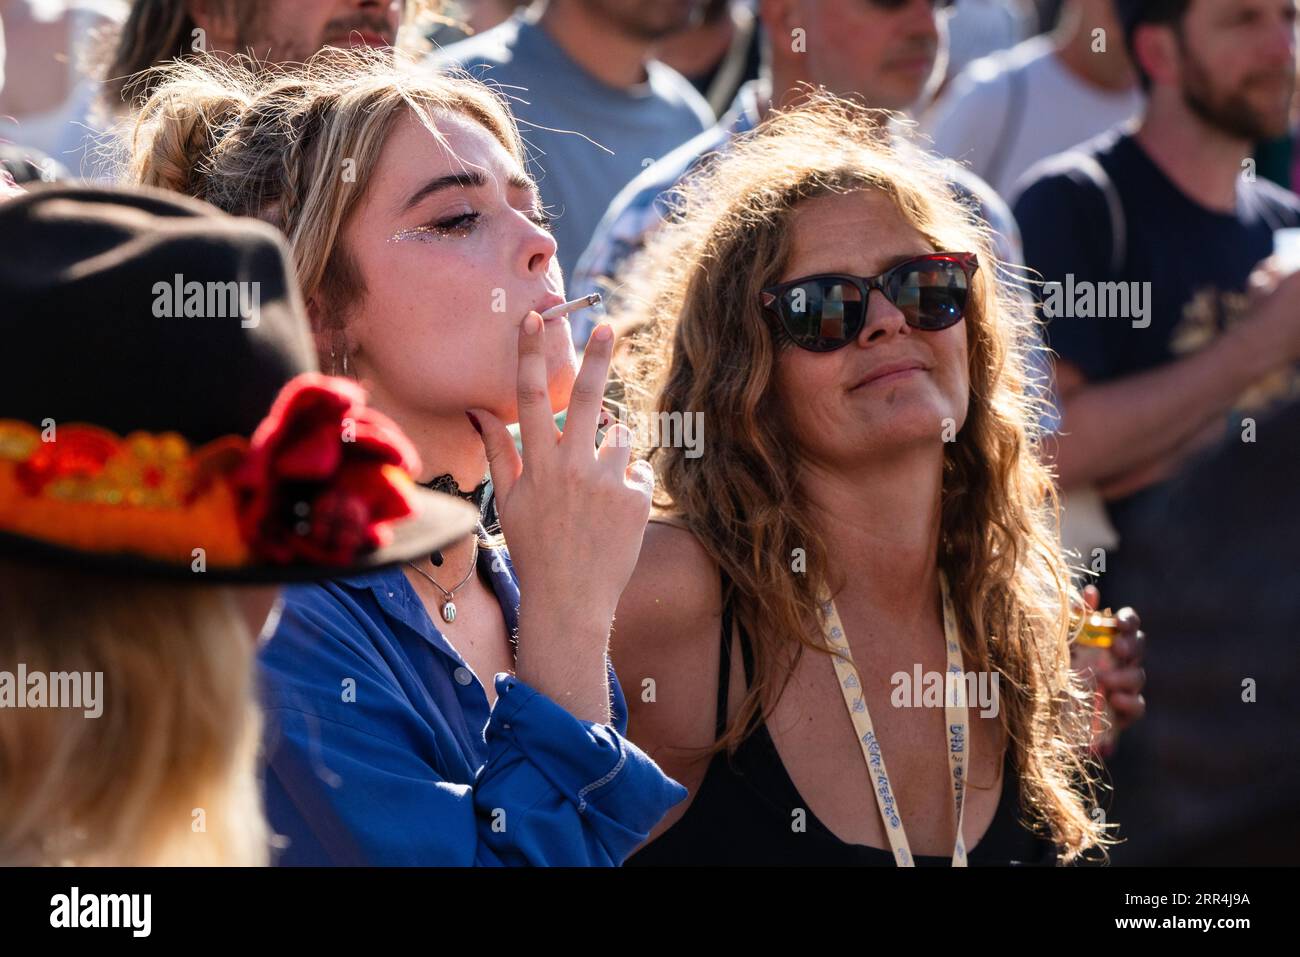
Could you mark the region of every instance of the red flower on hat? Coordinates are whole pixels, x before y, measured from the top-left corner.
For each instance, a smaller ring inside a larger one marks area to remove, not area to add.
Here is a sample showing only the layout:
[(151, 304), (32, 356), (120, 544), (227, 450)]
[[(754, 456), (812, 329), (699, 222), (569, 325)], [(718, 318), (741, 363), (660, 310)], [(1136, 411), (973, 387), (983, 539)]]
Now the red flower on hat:
[(307, 373), (288, 382), (252, 438), (248, 455), (233, 478), (241, 496), (240, 521), (242, 535), (259, 558), (278, 563), (299, 561), (343, 566), (391, 541), (390, 522), (413, 513), (410, 476), (420, 470), (418, 454), (392, 420), (365, 405), (365, 391), (349, 380)]

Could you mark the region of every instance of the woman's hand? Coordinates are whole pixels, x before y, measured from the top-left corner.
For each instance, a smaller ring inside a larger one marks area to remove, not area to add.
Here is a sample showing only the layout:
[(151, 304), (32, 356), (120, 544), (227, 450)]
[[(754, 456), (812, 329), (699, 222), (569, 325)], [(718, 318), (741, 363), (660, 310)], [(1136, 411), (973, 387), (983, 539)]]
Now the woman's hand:
[[(1145, 684), (1145, 673), (1141, 665), (1145, 650), (1145, 635), (1141, 628), (1140, 618), (1130, 606), (1117, 611), (1118, 630), (1111, 647), (1111, 667), (1097, 672), (1098, 686), (1105, 694), (1115, 719), (1115, 731), (1122, 731), (1144, 716), (1147, 704), (1141, 692)], [(1096, 586), (1090, 585), (1084, 589), (1083, 595), (1090, 611), (1100, 608), (1100, 594)]]
[(654, 475), (646, 462), (630, 463), (631, 434), (624, 424), (611, 426), (598, 450), (594, 440), (603, 414), (601, 404), (615, 340), (610, 326), (603, 322), (591, 335), (573, 389), (563, 434), (556, 428), (548, 393), (543, 324), (539, 315), (531, 311), (520, 326), (518, 353), (518, 415), (523, 448), (522, 460), (504, 423), (489, 412), (475, 408), (468, 413), (483, 437), (502, 527), (519, 581), (521, 597), (517, 675), (579, 717), (601, 723), (609, 721), (606, 657), (610, 625), (621, 594), (635, 567), (650, 509)]

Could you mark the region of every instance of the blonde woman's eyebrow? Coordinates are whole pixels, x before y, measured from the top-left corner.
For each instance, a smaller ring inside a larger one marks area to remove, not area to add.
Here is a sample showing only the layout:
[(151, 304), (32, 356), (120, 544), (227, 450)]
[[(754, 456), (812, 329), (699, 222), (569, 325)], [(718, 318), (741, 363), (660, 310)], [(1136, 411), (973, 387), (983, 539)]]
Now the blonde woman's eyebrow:
[[(466, 189), (487, 186), (487, 177), (481, 172), (474, 170), (434, 177), (410, 194), (401, 208), (400, 213), (409, 211), (431, 196), (446, 189), (457, 188)], [(535, 184), (531, 179), (521, 173), (515, 172), (506, 177), (509, 188), (528, 192), (535, 205), (540, 205), (541, 200)]]
[(464, 189), (480, 187), (486, 185), (486, 178), (482, 173), (475, 171), (467, 171), (432, 178), (410, 194), (402, 206), (399, 212), (407, 212), (432, 195), (444, 190), (452, 188), (460, 188)]
[(527, 193), (533, 207), (540, 207), (542, 203), (541, 196), (536, 184), (532, 179), (520, 172), (512, 172), (507, 177), (506, 182), (510, 189)]

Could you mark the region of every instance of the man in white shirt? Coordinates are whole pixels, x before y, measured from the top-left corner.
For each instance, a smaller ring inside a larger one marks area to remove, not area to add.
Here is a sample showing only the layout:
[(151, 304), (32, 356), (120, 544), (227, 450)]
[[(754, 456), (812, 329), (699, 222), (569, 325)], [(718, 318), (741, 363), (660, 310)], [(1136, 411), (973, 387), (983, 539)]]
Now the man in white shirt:
[(1037, 15), (1024, 0), (961, 0), (955, 6), (949, 26), (947, 77), (954, 78), (971, 63), (976, 60), (1011, 48), (1032, 34)]
[(1004, 53), (975, 61), (958, 77), (925, 119), (925, 130), (933, 137), (936, 151), (965, 164), (1010, 202), (1017, 179), (1037, 161), (1068, 149), (1136, 115), (1143, 101), (1111, 0), (1072, 0), (1064, 11), (1060, 25), (1051, 36), (1033, 38)]

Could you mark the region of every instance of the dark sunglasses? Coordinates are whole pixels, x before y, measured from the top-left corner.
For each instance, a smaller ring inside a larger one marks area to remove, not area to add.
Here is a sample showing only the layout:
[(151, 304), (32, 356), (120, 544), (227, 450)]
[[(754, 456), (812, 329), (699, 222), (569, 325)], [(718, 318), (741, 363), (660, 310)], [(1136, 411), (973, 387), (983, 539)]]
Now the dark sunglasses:
[(856, 339), (865, 325), (870, 291), (877, 290), (902, 313), (908, 325), (922, 331), (936, 331), (949, 328), (963, 319), (978, 261), (974, 253), (939, 252), (911, 258), (874, 277), (822, 274), (797, 279), (761, 290), (762, 305), (779, 318), (782, 330), (795, 345), (808, 351), (827, 352), (840, 349)]

